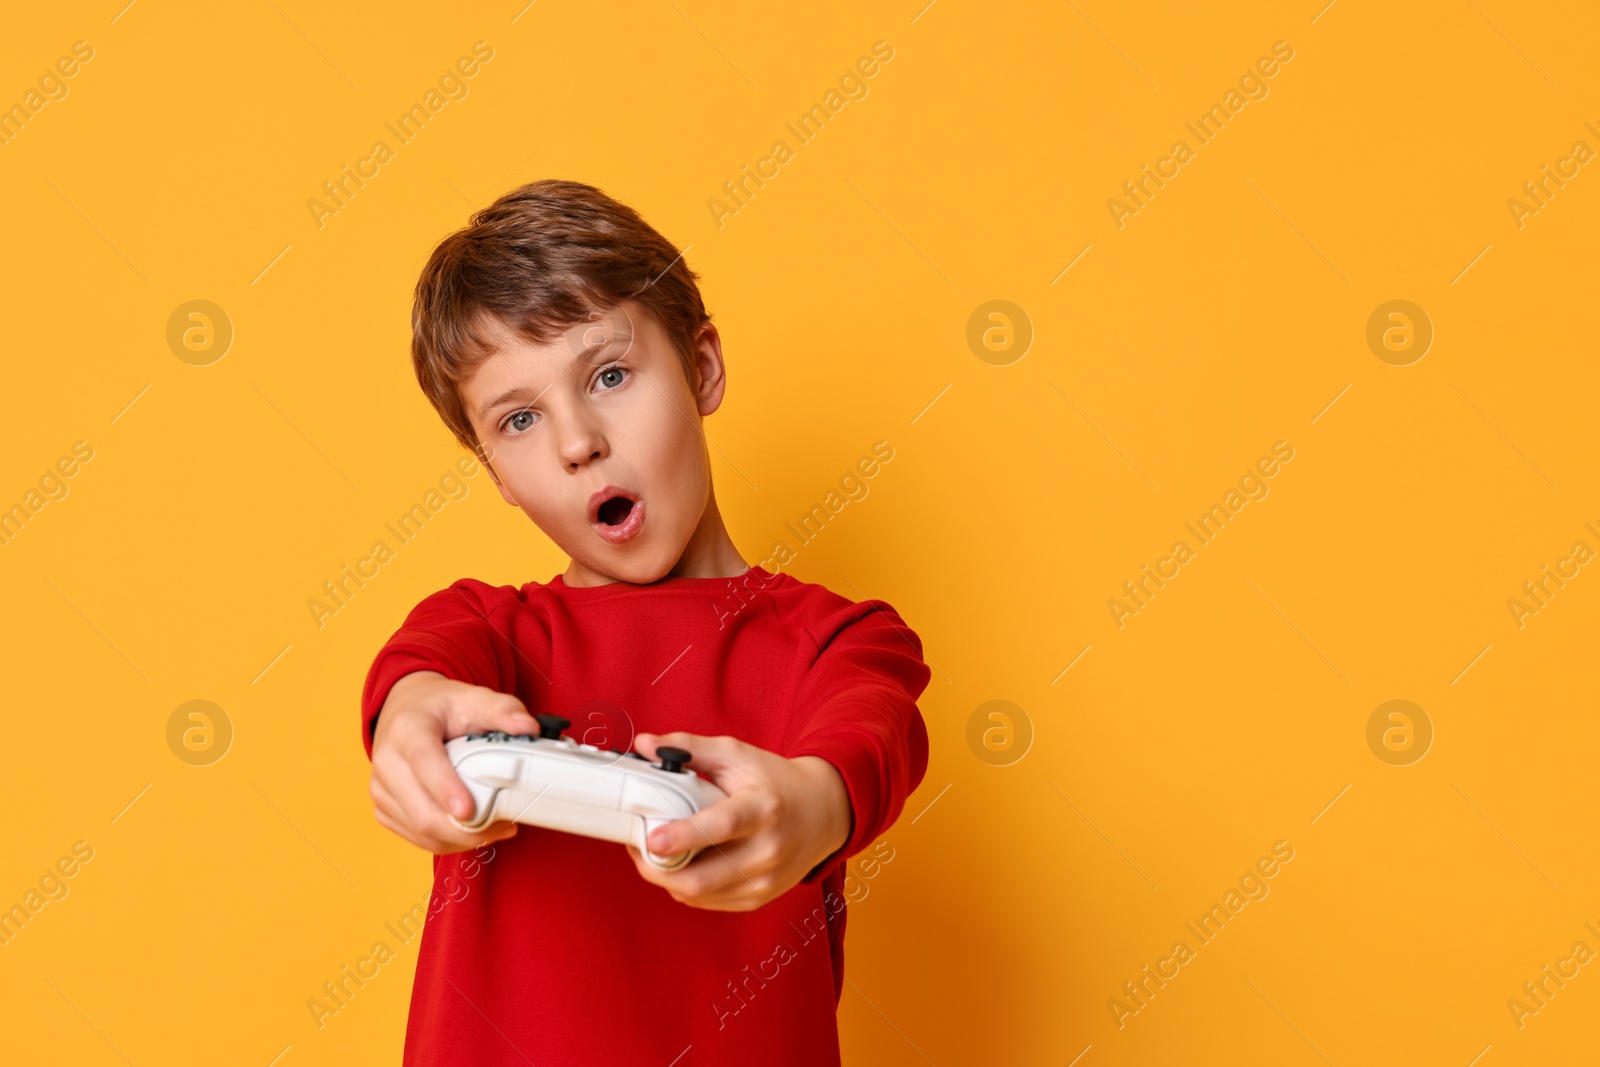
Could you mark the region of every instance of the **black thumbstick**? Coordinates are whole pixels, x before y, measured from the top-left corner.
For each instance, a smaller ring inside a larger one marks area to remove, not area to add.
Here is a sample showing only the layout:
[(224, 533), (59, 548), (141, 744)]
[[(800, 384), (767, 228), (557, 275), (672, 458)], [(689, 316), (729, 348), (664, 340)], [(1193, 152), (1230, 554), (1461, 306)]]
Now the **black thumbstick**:
[(685, 764), (691, 761), (692, 757), (691, 753), (682, 749), (665, 746), (661, 746), (656, 749), (657, 758), (661, 761), (661, 769), (672, 773), (682, 773)]
[(562, 716), (550, 714), (538, 714), (535, 716), (540, 728), (540, 737), (545, 739), (560, 740), (563, 731), (570, 727), (571, 723), (569, 719)]

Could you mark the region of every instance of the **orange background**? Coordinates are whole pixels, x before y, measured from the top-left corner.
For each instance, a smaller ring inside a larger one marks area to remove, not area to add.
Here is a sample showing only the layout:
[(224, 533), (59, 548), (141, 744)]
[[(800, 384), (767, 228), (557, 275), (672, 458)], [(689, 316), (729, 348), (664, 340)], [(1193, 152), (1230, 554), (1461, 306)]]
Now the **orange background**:
[[(551, 578), (566, 560), (480, 477), (320, 630), (305, 603), (434, 486), (461, 454), (415, 386), (407, 360), (409, 292), (432, 244), (502, 192), (542, 176), (587, 180), (634, 206), (687, 252), (726, 341), (730, 398), (708, 424), (720, 500), (738, 546), (754, 562), (879, 439), (896, 455), (788, 569), (853, 597), (889, 600), (926, 641), (931, 765), (852, 912), (841, 1033), (848, 1064), (1552, 1064), (1591, 1052), (1600, 985), (1591, 963), (1519, 1027), (1506, 1002), (1600, 927), (1594, 657), (1600, 582), (1587, 565), (1520, 628), (1506, 603), (1600, 524), (1592, 307), (1600, 182), (1589, 163), (1520, 228), (1506, 202), (1600, 127), (1595, 13), (1583, 4), (1245, 4), (1223, 14), (1184, 5), (756, 5), (709, 2), (349, 7), (284, 0), (221, 9), (114, 1), (12, 15), (0, 47), (0, 104), (23, 97), (79, 39), (95, 53), (0, 151), (9, 214), (0, 507), (18, 503), (79, 440), (94, 454), (0, 551), (10, 729), (0, 779), (8, 820), (0, 905), (18, 901), (80, 840), (94, 853), (0, 953), (7, 1046), (25, 1062), (323, 1064), (398, 1060), (415, 958), (411, 945), (319, 1032), (304, 1004), (429, 890), (428, 858), (373, 822), (356, 717), (372, 654), (418, 599), (464, 575), (506, 585)], [(306, 205), (480, 39), (495, 56), (320, 229)], [(1107, 605), (1280, 440), (1295, 457), (1121, 629)], [(1135, 1014), (1118, 1021), (1108, 1005), (1281, 840), (1294, 857)], [(225, 356), (202, 367), (178, 359), (166, 336), (173, 311), (197, 298), (220, 306), (235, 332)], [(1435, 334), (1423, 359), (1395, 367), (1367, 346), (1368, 318), (1396, 298), (1420, 306)], [(1412, 701), (1434, 732), (1421, 760), (1394, 766), (1368, 745), (1368, 718), (1388, 700)], [(221, 760), (192, 766), (169, 747), (168, 720), (191, 699), (219, 706), (234, 735)], [(1185, 130), (1280, 40), (1294, 54), (1209, 145)], [(880, 40), (894, 53), (808, 145), (785, 130)], [(991, 299), (1016, 304), (1034, 334), (1027, 352), (968, 346), (969, 319)], [(1106, 203), (1182, 138), (1195, 155), (1120, 229)], [(721, 225), (706, 203), (783, 138), (794, 158)], [(968, 722), (993, 700), (1015, 704), (1012, 746)]]

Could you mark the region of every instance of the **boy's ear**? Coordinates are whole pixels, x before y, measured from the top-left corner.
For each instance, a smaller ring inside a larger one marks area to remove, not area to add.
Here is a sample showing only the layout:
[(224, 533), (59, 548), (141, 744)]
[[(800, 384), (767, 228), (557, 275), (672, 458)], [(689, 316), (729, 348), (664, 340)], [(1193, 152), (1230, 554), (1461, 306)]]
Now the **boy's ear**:
[(695, 339), (694, 361), (697, 381), (691, 384), (691, 390), (695, 395), (700, 416), (707, 416), (718, 410), (724, 396), (726, 387), (726, 371), (721, 349), (720, 335), (715, 325), (708, 320), (700, 326)]

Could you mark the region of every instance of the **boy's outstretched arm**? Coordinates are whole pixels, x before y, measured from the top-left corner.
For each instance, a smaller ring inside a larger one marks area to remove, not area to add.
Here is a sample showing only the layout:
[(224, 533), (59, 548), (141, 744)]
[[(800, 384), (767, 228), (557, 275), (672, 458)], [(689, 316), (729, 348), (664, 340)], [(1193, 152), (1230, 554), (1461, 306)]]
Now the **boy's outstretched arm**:
[(782, 747), (788, 758), (728, 737), (704, 737), (682, 733), (637, 736), (635, 748), (652, 757), (658, 744), (683, 748), (695, 754), (691, 764), (730, 795), (695, 815), (656, 829), (648, 841), (658, 856), (694, 847), (705, 850), (686, 867), (667, 873), (652, 868), (631, 848), (639, 874), (686, 904), (719, 910), (749, 910), (763, 905), (803, 881), (813, 881), (872, 842), (892, 824), (927, 770), (928, 737), (916, 701), (930, 678), (918, 637), (884, 601), (868, 601), (841, 608), (808, 630), (817, 650), (796, 694), (793, 723)]
[(377, 821), (404, 839), (436, 854), (460, 851), (515, 834), (516, 823), (498, 822), (476, 833), (462, 830), (450, 816), (470, 817), (472, 798), (447, 758), (444, 741), (467, 733), (497, 730), (520, 734), (537, 732), (536, 722), (515, 695), (520, 653), (505, 632), (487, 615), (482, 598), (483, 584), (466, 578), (420, 602), (375, 658), (367, 677), (362, 700), (362, 737), (372, 764), (371, 788)]

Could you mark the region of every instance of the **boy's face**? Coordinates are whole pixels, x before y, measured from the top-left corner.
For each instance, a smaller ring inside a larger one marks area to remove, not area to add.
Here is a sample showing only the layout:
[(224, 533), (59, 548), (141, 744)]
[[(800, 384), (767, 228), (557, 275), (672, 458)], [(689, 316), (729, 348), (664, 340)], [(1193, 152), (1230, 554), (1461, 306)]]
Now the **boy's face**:
[(718, 409), (726, 385), (716, 327), (706, 323), (697, 337), (695, 359), (700, 381), (691, 388), (679, 357), (654, 315), (631, 299), (543, 345), (533, 345), (496, 320), (488, 323), (497, 348), (457, 387), (503, 498), (527, 514), (573, 561), (567, 584), (604, 584), (608, 579), (644, 585), (669, 575), (702, 522), (711, 492), (710, 467), (700, 419)]

